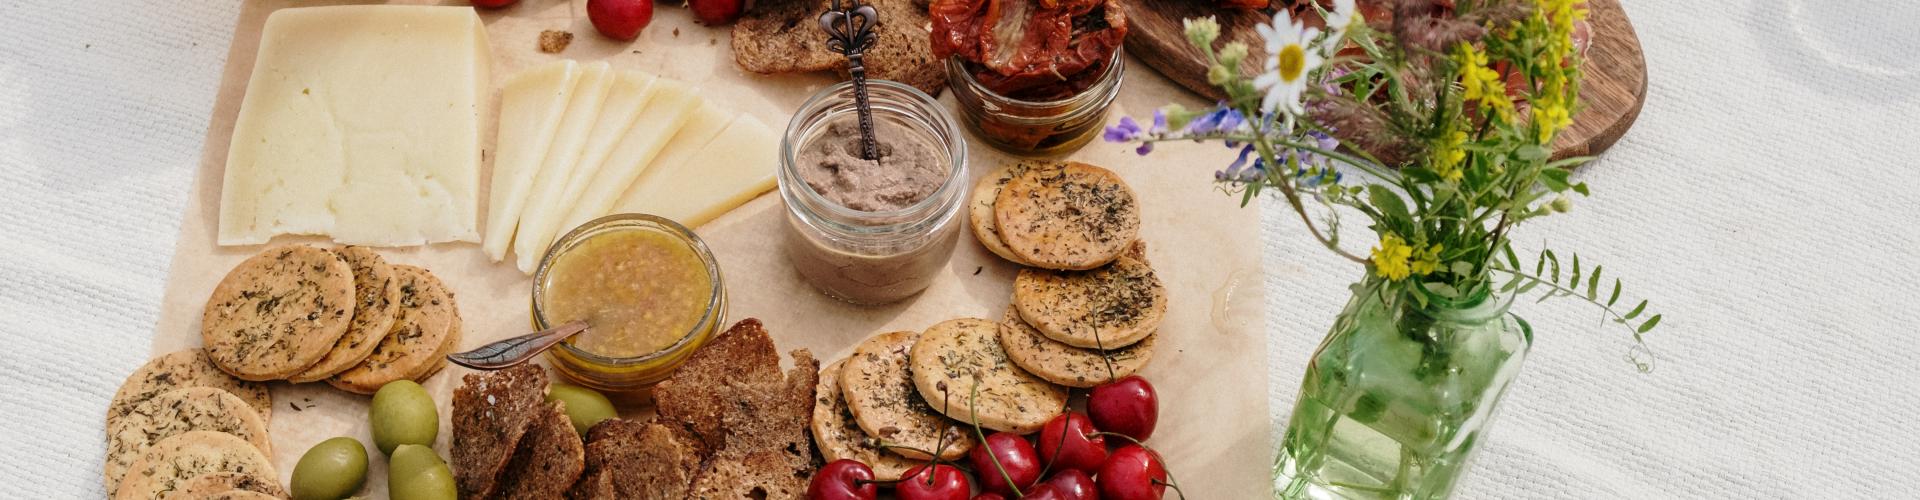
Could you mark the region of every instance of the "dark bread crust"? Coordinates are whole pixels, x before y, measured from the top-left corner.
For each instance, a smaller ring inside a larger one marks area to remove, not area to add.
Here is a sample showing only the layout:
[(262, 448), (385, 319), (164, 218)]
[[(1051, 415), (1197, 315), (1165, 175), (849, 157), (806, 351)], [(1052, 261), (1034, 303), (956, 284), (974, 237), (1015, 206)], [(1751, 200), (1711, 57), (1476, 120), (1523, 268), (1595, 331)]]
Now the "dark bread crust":
[(589, 430), (586, 448), (586, 468), (579, 481), (569, 493), (569, 498), (580, 500), (678, 500), (687, 498), (688, 488), (702, 460), (692, 443), (665, 425), (653, 422), (612, 419), (598, 424)]
[(463, 378), (463, 384), (454, 391), (452, 423), (454, 432), (451, 448), (452, 466), (460, 498), (489, 499), (502, 490), (502, 475), (535, 421), (548, 406), (543, 400), (549, 382), (545, 369), (537, 365), (525, 364), (504, 370), (469, 374)]
[(581, 438), (574, 429), (564, 409), (564, 403), (556, 401), (540, 410), (502, 476), (499, 497), (505, 499), (533, 499), (560, 498), (572, 487), (584, 469), (584, 450)]
[[(830, 5), (830, 0), (776, 0), (760, 3), (735, 24), (732, 31), (732, 48), (736, 63), (745, 70), (763, 74), (799, 73), (833, 70), (845, 75), (849, 61), (826, 47), (826, 36), (821, 32), (817, 19)], [(916, 5), (913, 0), (871, 0), (870, 4), (878, 11), (880, 21), (875, 28), (875, 42), (863, 57), (867, 78), (898, 81), (937, 97), (946, 86), (945, 64), (932, 56), (928, 14), (924, 5)]]
[(660, 422), (695, 439), (705, 457), (689, 491), (692, 498), (798, 498), (804, 494), (809, 473), (816, 464), (808, 427), (820, 363), (805, 349), (792, 352), (795, 367), (783, 375), (779, 370), (779, 356), (769, 335), (757, 319), (743, 320), (694, 354), (674, 375), (654, 388)]

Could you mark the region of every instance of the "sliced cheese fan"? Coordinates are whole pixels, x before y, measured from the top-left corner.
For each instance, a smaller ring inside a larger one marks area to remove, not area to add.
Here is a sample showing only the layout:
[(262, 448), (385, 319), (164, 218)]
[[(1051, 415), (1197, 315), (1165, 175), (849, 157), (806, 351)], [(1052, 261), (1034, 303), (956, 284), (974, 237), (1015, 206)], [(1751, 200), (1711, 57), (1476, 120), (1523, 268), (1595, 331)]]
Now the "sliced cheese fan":
[(604, 62), (596, 62), (585, 67), (538, 173), (521, 214), (513, 245), (517, 265), (523, 272), (532, 273), (554, 232), (559, 212), (563, 209), (562, 191), (576, 167), (590, 132), (596, 122), (612, 80), (610, 66)]
[(580, 73), (578, 64), (570, 60), (564, 60), (515, 74), (502, 89), (500, 120), (491, 182), (490, 203), (483, 247), (487, 255), (495, 262), (503, 260), (513, 239), (522, 208), (569, 102)]

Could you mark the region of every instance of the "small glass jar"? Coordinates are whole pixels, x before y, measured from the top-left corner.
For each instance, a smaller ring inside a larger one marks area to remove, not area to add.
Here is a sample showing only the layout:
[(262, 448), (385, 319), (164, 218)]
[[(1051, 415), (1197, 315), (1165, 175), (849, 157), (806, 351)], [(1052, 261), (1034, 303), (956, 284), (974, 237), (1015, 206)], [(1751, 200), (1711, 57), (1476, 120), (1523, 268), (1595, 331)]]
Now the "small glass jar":
[(1118, 95), (1125, 73), (1124, 50), (1116, 50), (1097, 79), (1083, 91), (1064, 99), (1045, 101), (1027, 101), (1004, 96), (982, 85), (969, 70), (966, 62), (956, 57), (947, 60), (948, 80), (964, 120), (984, 142), (1011, 153), (1027, 155), (1058, 155), (1077, 150), (1088, 142), (1102, 129), (1107, 111)]
[(786, 247), (791, 263), (814, 287), (835, 298), (859, 304), (879, 304), (899, 301), (923, 291), (946, 264), (958, 240), (959, 212), (965, 201), (968, 180), (967, 145), (956, 123), (932, 97), (911, 87), (893, 81), (869, 80), (867, 85), (874, 129), (892, 127), (929, 141), (948, 167), (946, 179), (927, 197), (899, 210), (865, 211), (844, 207), (823, 195), (801, 179), (799, 155), (816, 141), (827, 139), (830, 126), (858, 120), (852, 84), (848, 81), (823, 89), (799, 107), (785, 132), (777, 177), (778, 188), (788, 212)]
[(726, 289), (719, 266), (704, 242), (688, 228), (666, 218), (643, 214), (616, 214), (589, 221), (567, 233), (554, 243), (543, 257), (534, 278), (532, 297), (532, 319), (535, 330), (545, 330), (578, 318), (552, 317), (556, 264), (589, 242), (623, 232), (644, 231), (689, 250), (697, 257), (699, 268), (695, 275), (703, 272), (709, 285), (707, 290), (694, 290), (694, 297), (703, 299), (692, 327), (683, 332), (668, 332), (678, 339), (663, 348), (640, 354), (597, 352), (581, 345), (582, 336), (595, 333), (590, 330), (560, 343), (547, 352), (554, 370), (579, 383), (627, 401), (644, 401), (652, 385), (664, 379), (709, 340), (725, 319), (728, 303)]

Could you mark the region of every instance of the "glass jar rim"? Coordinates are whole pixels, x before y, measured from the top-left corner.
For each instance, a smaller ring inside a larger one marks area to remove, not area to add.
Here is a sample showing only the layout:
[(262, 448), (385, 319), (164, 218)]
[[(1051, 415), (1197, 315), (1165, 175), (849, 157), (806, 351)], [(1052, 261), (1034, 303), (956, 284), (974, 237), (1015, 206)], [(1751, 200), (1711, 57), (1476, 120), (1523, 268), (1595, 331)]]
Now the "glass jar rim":
[[(866, 81), (870, 96), (877, 94), (897, 95), (929, 111), (924, 117), (936, 139), (945, 139), (950, 167), (948, 177), (937, 190), (918, 202), (899, 209), (883, 211), (861, 211), (834, 202), (806, 183), (787, 180), (798, 176), (789, 171), (797, 164), (795, 158), (801, 145), (795, 142), (814, 120), (809, 120), (809, 110), (837, 105), (834, 99), (853, 100), (849, 97), (854, 83), (846, 81), (822, 89), (805, 101), (794, 114), (782, 138), (780, 174), (777, 179), (783, 184), (798, 183), (792, 190), (814, 205), (824, 207), (828, 214), (841, 219), (858, 218), (907, 219), (948, 202), (954, 193), (964, 188), (966, 180), (967, 145), (957, 122), (933, 97), (911, 86), (889, 80), (870, 79)], [(788, 203), (789, 210), (793, 210), (793, 203)]]
[(1419, 314), (1438, 320), (1459, 323), (1474, 323), (1492, 320), (1506, 313), (1514, 302), (1516, 294), (1495, 294), (1490, 286), (1482, 286), (1465, 297), (1451, 298), (1435, 294), (1429, 294), (1427, 306), (1413, 309)]
[(1101, 94), (1095, 90), (1109, 85), (1118, 86), (1112, 83), (1118, 79), (1124, 70), (1124, 46), (1115, 50), (1095, 84), (1075, 94), (1057, 100), (1037, 101), (1020, 99), (1007, 96), (987, 87), (976, 79), (970, 71), (964, 71), (966, 62), (957, 56), (950, 56), (947, 64), (959, 66), (963, 71), (948, 71), (949, 75), (958, 74), (963, 84), (985, 96), (1001, 101), (1025, 107), (1065, 107)]
[(684, 348), (704, 331), (713, 328), (720, 321), (725, 294), (721, 271), (715, 258), (703, 240), (689, 228), (673, 220), (652, 214), (623, 213), (609, 215), (591, 220), (571, 230), (551, 244), (542, 258), (533, 280), (532, 312), (536, 327), (542, 330), (553, 327), (545, 314), (544, 297), (551, 268), (561, 255), (588, 238), (608, 230), (660, 230), (675, 237), (687, 245), (701, 261), (711, 284), (706, 309), (699, 321), (672, 344), (647, 354), (621, 357), (603, 355), (577, 347), (566, 341), (555, 344), (556, 348), (595, 364), (617, 367), (626, 367), (648, 363), (665, 357)]

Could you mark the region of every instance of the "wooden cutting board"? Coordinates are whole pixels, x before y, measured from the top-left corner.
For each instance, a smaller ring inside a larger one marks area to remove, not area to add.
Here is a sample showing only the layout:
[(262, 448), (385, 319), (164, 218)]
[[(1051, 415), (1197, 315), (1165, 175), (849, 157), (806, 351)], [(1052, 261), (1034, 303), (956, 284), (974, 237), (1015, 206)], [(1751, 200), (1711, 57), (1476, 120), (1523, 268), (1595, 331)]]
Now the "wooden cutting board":
[[(1555, 158), (1600, 154), (1618, 141), (1637, 119), (1647, 93), (1647, 72), (1640, 42), (1619, 0), (1588, 0), (1593, 34), (1581, 93), (1585, 106), (1568, 129), (1554, 141)], [(1204, 56), (1184, 38), (1183, 19), (1215, 16), (1222, 28), (1221, 43), (1238, 40), (1251, 48), (1255, 56), (1247, 59), (1242, 69), (1247, 75), (1259, 72), (1263, 43), (1253, 26), (1271, 22), (1271, 14), (1219, 8), (1213, 0), (1117, 0), (1126, 10), (1130, 27), (1125, 50), (1175, 83), (1204, 97), (1217, 100), (1225, 97), (1206, 81)]]

